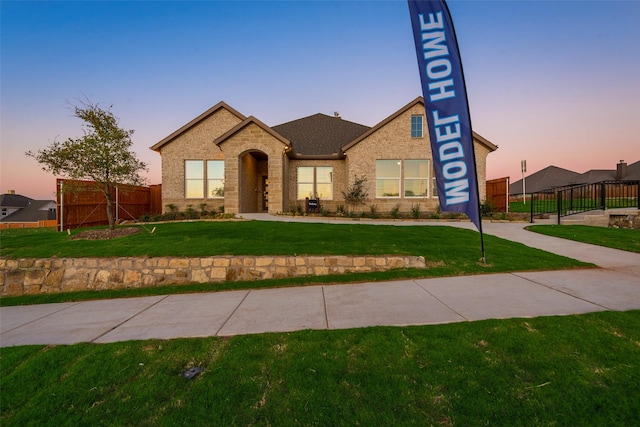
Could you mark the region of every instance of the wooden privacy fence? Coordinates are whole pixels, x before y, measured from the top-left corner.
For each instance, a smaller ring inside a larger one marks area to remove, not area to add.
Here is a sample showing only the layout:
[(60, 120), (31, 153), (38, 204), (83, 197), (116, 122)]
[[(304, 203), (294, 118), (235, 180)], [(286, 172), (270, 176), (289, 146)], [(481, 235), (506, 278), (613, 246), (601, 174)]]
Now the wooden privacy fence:
[[(84, 227), (88, 227), (108, 224), (106, 208), (106, 199), (97, 182), (57, 179), (57, 222), (59, 231)], [(162, 205), (161, 196), (161, 185), (154, 185), (149, 187), (118, 184), (112, 191), (111, 195), (113, 202), (113, 212), (115, 220), (134, 220), (145, 214), (160, 214)]]
[(505, 177), (486, 181), (486, 201), (491, 204), (496, 212), (508, 212), (509, 194), (509, 178)]
[(37, 220), (39, 221), (31, 222), (9, 223), (4, 222), (0, 223), (0, 229), (4, 230), (9, 229), (37, 228), (52, 227), (57, 227), (57, 220)]

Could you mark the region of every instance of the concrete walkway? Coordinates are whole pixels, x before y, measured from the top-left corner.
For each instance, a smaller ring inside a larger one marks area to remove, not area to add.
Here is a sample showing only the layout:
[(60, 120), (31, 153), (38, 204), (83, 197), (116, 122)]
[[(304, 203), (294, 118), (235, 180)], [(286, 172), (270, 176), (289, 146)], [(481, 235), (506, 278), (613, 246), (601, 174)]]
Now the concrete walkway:
[[(395, 326), (435, 324), (476, 320), (575, 314), (595, 311), (640, 309), (640, 254), (626, 252), (549, 237), (526, 231), (523, 223), (483, 223), (483, 232), (523, 244), (595, 264), (602, 268), (567, 271), (527, 272), (354, 284), (350, 284), (160, 296), (0, 308), (0, 346), (36, 344), (71, 344), (79, 342), (105, 343), (118, 341), (188, 337), (225, 336), (270, 332), (285, 332), (306, 329), (338, 329), (385, 325)], [(383, 222), (365, 221), (361, 224), (391, 224), (399, 226), (445, 225), (474, 229), (469, 222)], [(262, 214), (244, 215), (247, 219), (332, 222), (354, 222), (321, 219), (274, 217)]]

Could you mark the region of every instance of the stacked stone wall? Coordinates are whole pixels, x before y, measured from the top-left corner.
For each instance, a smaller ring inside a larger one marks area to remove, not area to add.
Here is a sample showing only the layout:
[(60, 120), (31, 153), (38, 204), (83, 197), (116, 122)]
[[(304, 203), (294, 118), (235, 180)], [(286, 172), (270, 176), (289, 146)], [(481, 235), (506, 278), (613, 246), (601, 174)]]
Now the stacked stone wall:
[(213, 257), (183, 258), (175, 257), (140, 258), (57, 258), (35, 259), (0, 259), (0, 282), (3, 297), (31, 294), (69, 292), (75, 291), (149, 287), (178, 284), (239, 281), (306, 276), (381, 271), (402, 268), (426, 268), (424, 257), (408, 256), (217, 256)]

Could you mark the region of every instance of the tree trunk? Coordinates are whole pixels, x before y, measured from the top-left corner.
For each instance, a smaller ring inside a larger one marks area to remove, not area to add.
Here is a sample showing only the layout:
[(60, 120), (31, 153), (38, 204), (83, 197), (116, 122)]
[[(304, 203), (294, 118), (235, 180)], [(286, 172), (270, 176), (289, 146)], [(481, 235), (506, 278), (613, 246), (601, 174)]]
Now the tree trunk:
[(109, 227), (110, 231), (115, 229), (115, 221), (113, 213), (113, 202), (111, 194), (110, 188), (107, 188), (107, 189), (104, 193), (106, 199), (107, 219), (108, 217)]

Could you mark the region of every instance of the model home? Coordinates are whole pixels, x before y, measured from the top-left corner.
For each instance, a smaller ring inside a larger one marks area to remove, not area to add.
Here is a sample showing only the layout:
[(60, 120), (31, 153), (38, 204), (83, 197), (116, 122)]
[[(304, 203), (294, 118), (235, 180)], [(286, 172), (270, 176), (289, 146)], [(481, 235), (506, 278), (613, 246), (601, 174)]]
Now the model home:
[[(255, 117), (242, 114), (224, 102), (220, 102), (151, 147), (162, 156), (162, 198), (165, 211), (170, 204), (181, 210), (190, 206), (196, 208), (206, 205), (208, 210), (224, 207), (225, 212), (234, 213), (267, 212), (273, 215), (305, 207), (309, 200), (318, 202), (325, 211), (334, 212), (345, 203), (344, 193), (348, 193), (357, 180), (363, 180), (363, 189), (368, 196), (357, 210), (368, 211), (372, 205), (379, 213), (396, 209), (400, 212), (408, 212), (417, 204), (422, 212), (437, 211), (438, 203), (423, 98), (418, 97), (372, 127), (344, 120), (337, 112), (333, 115), (317, 114), (270, 127)], [(480, 200), (486, 197), (486, 158), (498, 147), (474, 132), (474, 141)]]

